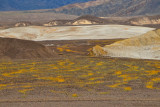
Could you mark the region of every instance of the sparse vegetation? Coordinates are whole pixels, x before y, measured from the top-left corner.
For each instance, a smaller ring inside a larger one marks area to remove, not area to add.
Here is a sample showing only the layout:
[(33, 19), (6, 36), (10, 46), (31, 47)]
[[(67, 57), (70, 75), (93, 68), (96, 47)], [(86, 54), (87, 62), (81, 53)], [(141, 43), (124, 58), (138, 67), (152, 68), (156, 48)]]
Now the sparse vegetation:
[[(123, 59), (117, 58), (103, 58), (85, 57), (81, 57), (73, 58), (69, 57), (64, 59), (51, 59), (46, 61), (40, 60), (28, 60), (16, 61), (0, 62), (0, 90), (11, 89), (17, 89), (21, 93), (27, 93), (27, 91), (33, 91), (37, 87), (48, 86), (53, 87), (63, 93), (67, 93), (67, 90), (64, 90), (64, 88), (71, 87), (76, 89), (89, 91), (90, 90), (94, 91), (98, 91), (103, 94), (106, 90), (106, 89), (111, 88), (120, 89), (126, 91), (130, 91), (135, 89), (140, 86), (143, 86), (140, 88), (156, 89), (160, 89), (159, 82), (160, 84), (160, 76), (159, 78), (160, 70), (160, 61), (146, 60)], [(73, 93), (73, 97), (79, 96)], [(52, 92), (56, 92), (57, 91), (49, 90)], [(132, 85), (136, 83), (139, 83), (135, 85)]]

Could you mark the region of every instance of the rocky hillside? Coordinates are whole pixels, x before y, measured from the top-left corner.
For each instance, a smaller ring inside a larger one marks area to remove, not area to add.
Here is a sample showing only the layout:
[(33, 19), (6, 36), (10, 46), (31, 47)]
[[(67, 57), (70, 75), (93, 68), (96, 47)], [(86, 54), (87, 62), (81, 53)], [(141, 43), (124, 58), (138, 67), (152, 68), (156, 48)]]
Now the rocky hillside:
[(85, 3), (79, 3), (66, 6), (58, 8), (52, 11), (59, 13), (63, 13), (77, 15), (84, 15), (89, 14), (91, 15), (104, 17), (105, 16), (134, 16), (139, 15), (156, 14), (160, 14), (160, 1), (158, 0), (117, 0), (98, 0), (94, 1), (90, 1)]
[(42, 25), (45, 26), (49, 27), (54, 26), (62, 26), (67, 25), (67, 23), (71, 21), (68, 20), (52, 20), (54, 21), (50, 21)]
[(140, 36), (130, 38), (122, 41), (116, 42), (110, 45), (107, 45), (103, 47), (97, 46), (93, 47), (93, 51), (94, 55), (99, 56), (103, 56), (120, 57), (136, 58), (145, 59), (160, 59), (160, 28), (159, 30), (151, 31), (150, 31), (147, 33)]
[(24, 40), (9, 38), (0, 38), (0, 59), (24, 59), (41, 58), (50, 58), (56, 56), (56, 54), (51, 50), (41, 44), (38, 43), (33, 41)]
[(111, 20), (107, 20), (97, 17), (89, 15), (86, 15), (82, 16), (70, 22), (70, 24), (75, 25), (79, 25), (92, 24), (108, 24), (106, 23), (110, 24), (108, 23), (113, 23)]
[(13, 26), (18, 27), (24, 27), (32, 25), (30, 22), (18, 22)]
[(61, 11), (67, 9), (65, 10), (75, 8), (83, 9), (87, 8), (92, 7), (103, 4), (104, 3), (111, 1), (109, 0), (90, 0), (90, 1), (82, 3), (68, 4), (70, 5), (63, 6), (54, 10), (59, 11)]
[(47, 10), (43, 11), (45, 10), (34, 10), (30, 11), (12, 11), (0, 12), (0, 24), (3, 26), (13, 26), (16, 24), (14, 23), (29, 22), (33, 25), (43, 25), (43, 24), (52, 20), (72, 20), (78, 17), (78, 16), (73, 15), (69, 15), (61, 13), (45, 12)]
[(65, 25), (86, 25), (101, 24), (112, 24), (117, 22), (118, 24), (117, 20), (116, 22), (111, 19), (105, 19), (89, 15), (83, 15), (85, 16), (81, 16), (73, 20), (54, 20), (49, 22), (43, 25), (46, 26), (50, 26)]
[(160, 15), (155, 15), (157, 16), (144, 16), (136, 18), (133, 18), (129, 20), (130, 24), (138, 25), (142, 25), (153, 24), (160, 24)]
[(155, 28), (160, 29), (160, 15), (150, 15), (152, 16), (146, 15), (148, 16), (140, 16), (130, 17), (124, 21), (123, 21), (122, 25), (123, 23), (126, 24), (130, 25), (143, 26), (151, 27)]
[(77, 3), (78, 3), (90, 1), (92, 0), (0, 0), (1, 4), (0, 2), (0, 11), (4, 11), (8, 10), (6, 11), (21, 10), (26, 10), (41, 9), (48, 9), (57, 8), (68, 4)]
[[(56, 13), (63, 13), (72, 15), (76, 15), (80, 16), (89, 14), (90, 15), (105, 17), (106, 16), (128, 16), (147, 15), (151, 15), (160, 14), (160, 0), (118, 0), (35, 0), (29, 0), (25, 1), (17, 0), (1, 0), (0, 9), (0, 11), (7, 10), (26, 10), (43, 9), (47, 9), (45, 10), (37, 10), (42, 12), (40, 13)], [(28, 11), (25, 11), (25, 13), (28, 13)]]

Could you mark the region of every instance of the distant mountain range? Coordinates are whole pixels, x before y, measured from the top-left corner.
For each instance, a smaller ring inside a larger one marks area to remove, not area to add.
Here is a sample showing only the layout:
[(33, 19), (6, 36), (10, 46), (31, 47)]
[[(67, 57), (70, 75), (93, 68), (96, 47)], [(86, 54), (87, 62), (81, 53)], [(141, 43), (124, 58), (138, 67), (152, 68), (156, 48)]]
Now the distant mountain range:
[(66, 5), (76, 3), (78, 3), (90, 1), (92, 0), (0, 0), (0, 11), (6, 11), (21, 10), (28, 10), (43, 9), (51, 9), (60, 7)]
[(155, 15), (160, 14), (160, 0), (24, 0), (26, 1), (18, 0), (0, 0), (0, 11), (13, 10), (25, 10), (44, 9), (48, 9), (46, 10), (41, 10), (38, 12), (48, 13), (52, 12), (53, 13), (62, 13), (72, 15), (82, 16), (83, 15), (92, 15), (101, 17), (112, 16), (129, 16), (148, 15)]
[(94, 1), (90, 1), (85, 3), (78, 3), (61, 7), (53, 10), (52, 11), (60, 13), (70, 14), (77, 15), (84, 15), (89, 14), (91, 15), (104, 17), (109, 16), (130, 16), (143, 15), (147, 15), (160, 14), (160, 0), (98, 0)]

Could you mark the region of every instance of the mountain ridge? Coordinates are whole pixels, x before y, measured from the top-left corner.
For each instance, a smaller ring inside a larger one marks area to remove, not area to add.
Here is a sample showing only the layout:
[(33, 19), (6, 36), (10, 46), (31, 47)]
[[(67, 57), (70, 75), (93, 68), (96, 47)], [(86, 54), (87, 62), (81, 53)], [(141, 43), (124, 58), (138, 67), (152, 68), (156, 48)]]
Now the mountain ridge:
[[(107, 16), (113, 17), (122, 16), (120, 17), (127, 16), (132, 16), (151, 15), (156, 15), (160, 14), (160, 1), (158, 0), (115, 0), (66, 0), (68, 1), (62, 0), (35, 0), (37, 1), (30, 0), (22, 2), (18, 1), (20, 0), (13, 1), (15, 0), (1, 0), (0, 9), (0, 11), (4, 10), (8, 11), (6, 10), (35, 10), (40, 11), (43, 13), (62, 13), (72, 15), (82, 16), (83, 15), (91, 15), (101, 17), (109, 17)], [(38, 9), (47, 9), (45, 10), (40, 10)], [(27, 12), (31, 12), (29, 11), (24, 11)]]
[[(145, 15), (149, 15), (160, 14), (160, 10), (159, 12), (160, 6), (160, 1), (158, 0), (118, 0), (120, 1), (114, 0), (95, 0), (100, 2), (102, 3), (92, 6), (92, 4), (86, 8), (78, 8), (83, 4), (85, 7), (85, 4), (89, 3), (90, 1), (85, 3), (79, 3), (79, 6), (78, 3), (62, 7), (52, 10), (53, 11), (58, 13), (62, 13), (76, 15), (84, 15), (88, 14), (101, 17), (112, 16), (132, 16)], [(91, 1), (93, 2), (95, 2), (96, 1)]]
[(51, 9), (60, 7), (66, 5), (75, 3), (79, 3), (88, 1), (92, 1), (90, 0), (0, 0), (1, 4), (0, 2), (0, 11), (6, 11), (21, 10), (29, 10), (44, 9)]

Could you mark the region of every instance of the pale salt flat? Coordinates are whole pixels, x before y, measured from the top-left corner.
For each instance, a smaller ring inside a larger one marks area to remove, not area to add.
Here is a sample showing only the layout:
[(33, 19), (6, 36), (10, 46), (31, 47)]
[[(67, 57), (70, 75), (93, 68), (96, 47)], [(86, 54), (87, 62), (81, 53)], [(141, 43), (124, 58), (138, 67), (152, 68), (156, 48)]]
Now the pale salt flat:
[(19, 27), (12, 28), (0, 30), (0, 37), (5, 37), (22, 39), (38, 41), (49, 40), (71, 40), (90, 39), (111, 39), (128, 38), (138, 36), (152, 30), (154, 30), (154, 28), (144, 27), (136, 26), (118, 25), (91, 25), (89, 26), (63, 26), (51, 27), (37, 26)]

